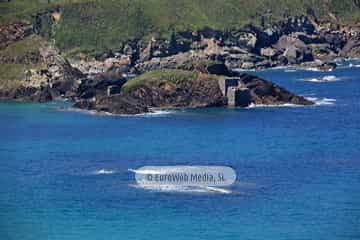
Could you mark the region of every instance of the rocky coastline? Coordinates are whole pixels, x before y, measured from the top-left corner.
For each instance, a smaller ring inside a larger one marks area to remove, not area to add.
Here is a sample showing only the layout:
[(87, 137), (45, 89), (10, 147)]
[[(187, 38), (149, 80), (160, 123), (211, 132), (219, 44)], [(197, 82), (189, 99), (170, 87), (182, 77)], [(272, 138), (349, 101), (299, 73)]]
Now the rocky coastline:
[[(263, 28), (249, 25), (242, 29), (223, 32), (210, 29), (205, 29), (195, 32), (173, 32), (170, 39), (133, 40), (129, 42), (119, 51), (110, 51), (94, 56), (79, 54), (65, 58), (56, 47), (45, 39), (39, 37), (39, 47), (34, 50), (17, 55), (4, 54), (13, 44), (37, 36), (34, 26), (26, 22), (16, 22), (1, 26), (0, 38), (3, 43), (0, 47), (0, 64), (26, 64), (31, 67), (22, 70), (21, 79), (17, 79), (17, 85), (0, 84), (0, 99), (7, 100), (45, 102), (60, 98), (73, 100), (77, 108), (121, 114), (135, 114), (149, 112), (151, 108), (232, 106), (247, 106), (251, 104), (277, 105), (289, 103), (309, 106), (311, 102), (267, 81), (251, 75), (237, 73), (235, 69), (258, 69), (284, 66), (317, 68), (321, 71), (330, 71), (336, 68), (336, 64), (331, 61), (337, 58), (349, 58), (360, 57), (360, 26), (342, 26), (331, 23), (321, 23), (309, 17), (299, 15)], [(236, 83), (231, 86), (231, 97), (220, 87), (232, 79)], [(128, 87), (140, 79), (142, 83), (132, 89)], [(157, 81), (146, 81), (146, 78), (156, 78)], [(228, 99), (232, 99), (231, 105)], [(237, 102), (238, 97), (241, 101)]]

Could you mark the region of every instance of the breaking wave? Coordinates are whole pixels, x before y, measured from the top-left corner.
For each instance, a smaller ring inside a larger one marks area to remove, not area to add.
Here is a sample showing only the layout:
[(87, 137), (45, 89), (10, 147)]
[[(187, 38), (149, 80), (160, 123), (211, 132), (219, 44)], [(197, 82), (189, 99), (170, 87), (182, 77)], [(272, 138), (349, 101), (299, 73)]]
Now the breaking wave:
[(107, 175), (114, 174), (118, 171), (106, 169), (98, 169), (100, 170), (96, 170), (91, 173), (94, 175)]
[(306, 98), (311, 101), (315, 102), (315, 105), (334, 105), (336, 103), (336, 99), (328, 98), (323, 98), (311, 97)]
[(187, 186), (167, 185), (144, 185), (137, 184), (133, 185), (129, 185), (136, 188), (144, 189), (150, 191), (158, 192), (175, 193), (210, 193), (225, 194), (229, 194), (233, 193), (231, 190), (223, 188), (216, 187), (200, 186), (195, 187), (193, 186)]
[(341, 79), (333, 75), (328, 75), (330, 76), (319, 77), (311, 78), (307, 78), (303, 79), (304, 81), (320, 83), (327, 82), (333, 82), (341, 80)]
[(166, 115), (174, 113), (174, 111), (168, 110), (162, 110), (158, 109), (156, 110), (152, 110), (152, 111), (147, 113), (133, 114), (115, 114), (108, 112), (92, 110), (80, 109), (72, 107), (68, 107), (70, 108), (60, 108), (59, 111), (66, 111), (77, 112), (91, 115), (104, 116), (124, 117), (137, 117), (142, 116), (146, 117), (159, 116)]
[[(260, 108), (278, 108), (295, 107), (307, 107), (303, 105), (291, 104), (272, 105), (256, 104), (252, 103), (251, 105), (247, 107), (247, 109)], [(307, 97), (306, 97), (304, 97), (308, 100), (314, 102), (316, 106), (327, 105), (335, 105), (336, 101), (337, 101), (336, 99), (328, 98)]]
[(303, 107), (303, 105), (292, 104), (288, 103), (284, 104), (280, 104), (276, 105), (277, 104), (272, 105), (258, 104), (251, 103), (253, 104), (249, 104), (251, 105), (247, 107), (248, 109), (257, 108), (271, 108), (288, 107)]

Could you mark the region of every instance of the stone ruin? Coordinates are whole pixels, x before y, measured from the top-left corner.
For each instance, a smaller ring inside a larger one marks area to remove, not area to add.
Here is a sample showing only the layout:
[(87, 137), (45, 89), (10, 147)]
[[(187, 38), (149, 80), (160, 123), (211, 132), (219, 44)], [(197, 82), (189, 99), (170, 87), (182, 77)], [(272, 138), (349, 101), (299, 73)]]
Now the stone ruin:
[(108, 86), (107, 89), (107, 96), (109, 97), (115, 95), (120, 94), (121, 88), (120, 86), (116, 85), (110, 85), (112, 86)]
[(251, 97), (250, 90), (244, 86), (243, 85), (239, 78), (223, 78), (219, 80), (219, 86), (221, 90), (223, 95), (227, 98), (227, 105), (231, 107), (246, 107), (250, 105), (251, 103)]

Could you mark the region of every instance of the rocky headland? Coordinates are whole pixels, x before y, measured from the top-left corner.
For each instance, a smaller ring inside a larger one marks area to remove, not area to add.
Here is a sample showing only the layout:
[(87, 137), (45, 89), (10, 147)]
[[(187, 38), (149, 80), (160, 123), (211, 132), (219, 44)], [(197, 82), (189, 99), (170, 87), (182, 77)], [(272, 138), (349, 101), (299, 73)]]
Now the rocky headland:
[(300, 105), (312, 105), (313, 102), (289, 92), (286, 90), (270, 82), (252, 75), (235, 73), (229, 70), (222, 63), (206, 63), (209, 65), (199, 64), (202, 66), (189, 67), (189, 65), (183, 65), (179, 66), (175, 69), (169, 69), (153, 70), (148, 72), (128, 81), (115, 91), (111, 92), (114, 86), (108, 87), (107, 92), (100, 93), (89, 99), (83, 99), (77, 102), (73, 107), (89, 110), (93, 110), (118, 114), (137, 114), (151, 112), (153, 108), (194, 108), (231, 106), (236, 107), (247, 107), (252, 104), (269, 105), (295, 104)]
[[(82, 53), (66, 56), (49, 40), (38, 34), (38, 25), (24, 21), (11, 22), (0, 26), (0, 61), (2, 68), (0, 91), (0, 99), (24, 101), (36, 101), (45, 102), (60, 98), (73, 100), (77, 108), (109, 112), (119, 114), (135, 114), (149, 112), (153, 108), (236, 106), (246, 107), (252, 104), (277, 105), (289, 103), (309, 106), (311, 102), (267, 81), (251, 75), (236, 73), (236, 69), (251, 69), (284, 66), (317, 68), (321, 71), (332, 71), (337, 65), (331, 61), (337, 58), (351, 58), (360, 57), (360, 26), (343, 26), (329, 22), (320, 22), (310, 16), (299, 16), (280, 21), (266, 27), (248, 25), (240, 29), (228, 31), (219, 31), (208, 28), (196, 31), (172, 32), (170, 39), (136, 39), (126, 42), (121, 49), (111, 50), (92, 56)], [(12, 69), (11, 75), (7, 72)]]

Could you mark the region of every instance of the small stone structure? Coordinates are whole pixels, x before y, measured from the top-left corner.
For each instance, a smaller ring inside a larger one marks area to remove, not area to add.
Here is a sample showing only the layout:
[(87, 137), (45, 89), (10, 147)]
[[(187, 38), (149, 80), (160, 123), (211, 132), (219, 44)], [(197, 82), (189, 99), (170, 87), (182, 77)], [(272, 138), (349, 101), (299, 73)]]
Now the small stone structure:
[(233, 78), (224, 78), (219, 80), (219, 86), (223, 94), (226, 98), (228, 94), (228, 89), (231, 87), (237, 87), (239, 84), (239, 79)]
[(228, 97), (227, 95), (228, 101), (228, 106), (235, 107), (248, 107), (251, 103), (251, 97), (250, 92), (248, 88), (230, 87), (228, 90)]
[(246, 107), (250, 105), (251, 103), (251, 97), (250, 90), (247, 88), (242, 86), (242, 84), (238, 78), (224, 78), (219, 80), (219, 86), (224, 96), (227, 97), (227, 102), (228, 106), (237, 107)]
[(107, 89), (107, 96), (109, 96), (109, 97), (113, 95), (120, 94), (120, 90), (121, 90), (120, 86), (114, 85), (110, 85), (112, 86), (108, 86)]

